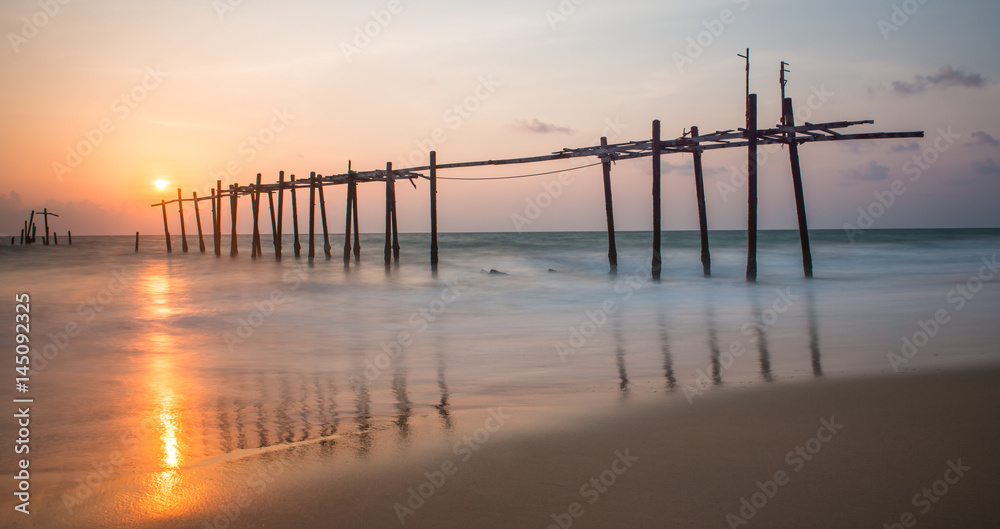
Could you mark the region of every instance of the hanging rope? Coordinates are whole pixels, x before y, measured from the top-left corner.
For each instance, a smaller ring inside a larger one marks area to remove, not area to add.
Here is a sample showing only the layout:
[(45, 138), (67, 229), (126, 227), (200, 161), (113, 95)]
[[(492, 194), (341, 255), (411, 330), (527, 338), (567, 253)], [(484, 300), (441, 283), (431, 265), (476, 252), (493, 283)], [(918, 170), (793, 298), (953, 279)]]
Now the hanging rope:
[[(537, 173), (511, 176), (495, 177), (444, 177), (438, 176), (437, 179), (442, 180), (458, 180), (471, 181), (500, 180), (524, 178), (567, 172), (590, 167), (602, 164), (604, 162), (598, 162), (574, 168)], [(425, 176), (424, 178), (429, 178)]]

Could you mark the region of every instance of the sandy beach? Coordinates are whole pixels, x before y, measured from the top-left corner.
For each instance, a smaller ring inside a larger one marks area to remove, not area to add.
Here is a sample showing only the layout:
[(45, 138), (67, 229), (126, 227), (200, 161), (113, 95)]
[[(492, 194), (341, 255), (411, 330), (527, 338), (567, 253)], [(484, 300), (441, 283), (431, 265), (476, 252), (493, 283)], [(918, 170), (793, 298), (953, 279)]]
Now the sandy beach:
[(560, 426), (517, 426), (524, 410), (504, 409), (485, 414), (482, 428), (446, 444), (426, 445), (396, 456), (331, 463), (316, 460), (304, 445), (182, 470), (172, 499), (165, 499), (161, 511), (142, 513), (127, 501), (128, 476), (106, 487), (106, 497), (87, 503), (70, 518), (55, 497), (43, 497), (31, 522), (11, 527), (429, 527), (887, 527), (994, 527), (1000, 513), (995, 497), (1000, 458), (997, 454), (1000, 369), (784, 383), (708, 392), (689, 401), (680, 390), (652, 400), (562, 422)]

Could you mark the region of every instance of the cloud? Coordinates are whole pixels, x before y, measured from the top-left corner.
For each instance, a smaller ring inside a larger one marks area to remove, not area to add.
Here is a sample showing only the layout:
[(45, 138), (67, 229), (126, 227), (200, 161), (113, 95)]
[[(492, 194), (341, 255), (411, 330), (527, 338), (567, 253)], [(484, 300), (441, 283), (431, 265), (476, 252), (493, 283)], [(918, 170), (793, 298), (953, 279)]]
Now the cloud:
[(852, 170), (848, 172), (849, 176), (857, 180), (874, 181), (879, 181), (888, 179), (890, 170), (889, 167), (878, 164), (875, 160), (871, 160), (868, 164), (861, 167), (861, 168)]
[(939, 73), (926, 76), (922, 75), (914, 75), (914, 82), (892, 81), (892, 89), (896, 94), (905, 95), (916, 94), (934, 88), (946, 89), (953, 86), (959, 86), (971, 88), (982, 88), (987, 84), (986, 80), (981, 74), (971, 73), (967, 74), (959, 70), (955, 70), (951, 65), (946, 65), (940, 68)]
[(123, 218), (128, 218), (128, 211), (124, 208), (115, 209), (97, 204), (89, 200), (62, 202), (50, 200), (33, 204), (25, 203), (20, 194), (12, 190), (9, 194), (0, 195), (0, 237), (19, 236), (25, 221), (29, 219), (31, 210), (35, 208), (36, 214), (34, 220), (40, 231), (44, 232), (44, 219), (38, 214), (44, 207), (60, 216), (49, 219), (51, 229), (61, 235), (68, 230), (73, 231), (77, 234), (121, 234), (120, 226)]
[(983, 131), (978, 131), (971, 134), (973, 141), (966, 143), (966, 146), (988, 146), (995, 147), (1000, 145), (1000, 143), (989, 134)]
[(973, 168), (978, 174), (987, 175), (1000, 175), (1000, 166), (992, 158), (988, 158), (985, 160), (973, 161), (972, 164)]
[(908, 142), (910, 143), (899, 145), (894, 145), (889, 148), (889, 152), (901, 152), (916, 151), (920, 150), (920, 145), (916, 142)]
[(542, 134), (553, 133), (565, 133), (567, 134), (572, 132), (571, 128), (543, 122), (536, 118), (530, 120), (518, 119), (513, 126), (515, 129), (523, 132), (538, 133)]

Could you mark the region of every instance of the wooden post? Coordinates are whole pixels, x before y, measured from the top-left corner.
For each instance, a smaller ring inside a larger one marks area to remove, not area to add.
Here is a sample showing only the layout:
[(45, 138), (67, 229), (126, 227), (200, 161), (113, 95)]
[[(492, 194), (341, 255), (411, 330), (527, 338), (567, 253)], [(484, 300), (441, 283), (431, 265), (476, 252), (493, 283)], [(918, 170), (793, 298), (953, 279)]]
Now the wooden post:
[(748, 247), (746, 281), (756, 282), (757, 273), (757, 187), (757, 94), (748, 94), (747, 99), (747, 112), (748, 162)]
[(391, 162), (387, 162), (385, 178), (386, 186), (386, 210), (385, 231), (384, 262), (387, 267), (391, 264), (392, 252), (392, 242), (391, 238), (392, 232), (392, 191), (393, 180), (391, 176), (392, 166)]
[[(787, 134), (789, 154), (798, 222), (804, 274), (808, 278), (813, 277), (813, 269), (805, 205), (798, 150), (798, 145), (795, 132), (793, 131)], [(793, 107), (791, 98), (785, 98), (783, 102), (783, 116), (785, 125), (791, 127), (795, 126)]]
[(68, 240), (68, 244), (71, 245), (72, 245), (72, 236), (71, 231), (67, 231)]
[(280, 260), (281, 257), (283, 230), (283, 189), (285, 186), (283, 171), (279, 171), (278, 202), (277, 218), (276, 221), (277, 226), (276, 243), (276, 259)]
[[(608, 236), (608, 253), (610, 272), (617, 273), (617, 254), (615, 234), (613, 203), (611, 180), (611, 157), (606, 155), (602, 159), (604, 189), (606, 212)], [(607, 137), (601, 137), (601, 147), (606, 148), (608, 144)]]
[(161, 199), (161, 208), (163, 216), (164, 228), (166, 243), (167, 252), (170, 253), (172, 252), (172, 248), (170, 235), (168, 225), (167, 217), (165, 207), (165, 201)]
[(58, 245), (57, 233), (53, 231), (52, 236), (53, 244), (56, 245)]
[[(711, 261), (709, 245), (707, 220), (706, 201), (703, 175), (702, 158), (702, 152), (699, 146), (696, 145), (693, 154), (693, 160), (695, 179), (699, 221), (701, 245), (701, 259), (703, 267), (703, 273), (705, 277), (711, 277)], [(699, 130), (697, 126), (691, 126), (691, 138), (697, 138), (699, 134)]]
[(261, 174), (257, 172), (256, 179), (256, 183), (251, 193), (251, 200), (253, 220), (252, 255), (255, 258), (261, 256), (262, 252), (260, 238), (259, 220), (260, 204), (260, 196)]
[(210, 190), (211, 214), (212, 214), (213, 242), (216, 256), (220, 254), (219, 229), (218, 224), (219, 220), (216, 205), (217, 199), (215, 189)]
[(198, 231), (199, 243), (199, 248), (201, 253), (206, 253), (206, 246), (204, 241), (203, 234), (202, 225), (200, 219), (200, 209), (199, 209), (197, 193), (193, 191), (193, 199), (196, 216), (197, 227)]
[(27, 225), (28, 239), (30, 244), (34, 243), (34, 230), (35, 232), (33, 220), (35, 213), (33, 209), (30, 214), (29, 220)]
[(37, 225), (32, 225), (32, 237), (31, 237), (33, 244), (36, 239), (37, 229)]
[(349, 266), (351, 249), (351, 236), (352, 214), (354, 183), (354, 177), (349, 169), (348, 176), (348, 182), (346, 202), (346, 212), (345, 231), (344, 252), (343, 254), (345, 266)]
[(230, 185), (230, 198), (231, 220), (232, 227), (231, 230), (231, 257), (238, 256), (237, 218), (238, 202), (238, 184), (234, 184)]
[(430, 187), (431, 244), (430, 253), (430, 259), (432, 268), (436, 269), (439, 261), (438, 236), (437, 213), (437, 168), (436, 151), (430, 151), (430, 167), (429, 171)]
[(652, 134), (652, 163), (653, 181), (652, 185), (653, 203), (653, 241), (652, 274), (652, 279), (658, 281), (661, 275), (661, 185), (660, 187), (661, 173), (660, 136), (660, 120), (654, 120)]
[(299, 237), (297, 214), (297, 207), (296, 194), (295, 179), (294, 175), (290, 175), (290, 192), (292, 200), (292, 209), (294, 241), (294, 253), (296, 258), (300, 258), (301, 247)]
[(331, 259), (331, 249), (332, 249), (329, 238), (328, 227), (323, 186), (322, 181), (322, 175), (317, 176), (317, 183), (320, 205), (321, 221), (323, 233), (324, 247), (324, 252), (327, 259)]
[(352, 211), (353, 219), (354, 241), (353, 249), (355, 264), (360, 263), (360, 253), (361, 249), (359, 225), (359, 221), (358, 190), (356, 181), (352, 181), (350, 185), (353, 204)]
[(43, 208), (43, 212), (45, 231), (45, 237), (43, 240), (43, 245), (48, 245), (50, 236), (49, 231), (48, 220), (48, 216), (47, 208)]
[(184, 221), (183, 210), (182, 193), (180, 188), (178, 188), (178, 200), (179, 214), (182, 236), (182, 249), (184, 253), (188, 252), (188, 246), (186, 238), (185, 224)]
[(311, 261), (315, 256), (315, 243), (314, 239), (315, 229), (315, 207), (316, 189), (315, 174), (314, 172), (310, 174), (309, 184), (310, 188), (309, 222), (309, 250), (308, 257)]
[(215, 193), (214, 211), (216, 216), (215, 219), (215, 232), (214, 236), (215, 250), (216, 257), (221, 257), (221, 226), (222, 204), (221, 180), (217, 180), (216, 192)]
[(278, 254), (278, 239), (276, 223), (275, 212), (274, 200), (273, 195), (273, 191), (269, 190), (268, 192), (269, 204), (270, 217), (272, 232), (272, 241), (274, 248), (276, 257)]
[(139, 247), (139, 233), (137, 230), (135, 240), (135, 253), (138, 253)]
[(24, 245), (25, 233), (25, 228), (21, 228), (20, 235), (20, 245), (22, 246)]

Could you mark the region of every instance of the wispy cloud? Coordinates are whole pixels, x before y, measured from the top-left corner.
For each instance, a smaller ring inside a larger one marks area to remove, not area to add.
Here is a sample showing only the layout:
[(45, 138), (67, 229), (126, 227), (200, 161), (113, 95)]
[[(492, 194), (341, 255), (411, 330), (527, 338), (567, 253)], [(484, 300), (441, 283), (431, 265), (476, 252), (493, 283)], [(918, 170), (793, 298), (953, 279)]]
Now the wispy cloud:
[(987, 82), (983, 75), (975, 73), (966, 73), (955, 69), (950, 65), (944, 65), (937, 74), (927, 75), (914, 75), (914, 82), (898, 81), (892, 81), (892, 91), (897, 94), (908, 95), (919, 93), (934, 88), (940, 88), (944, 89), (954, 86), (973, 88), (983, 88)]
[(889, 149), (890, 152), (903, 152), (916, 151), (920, 150), (920, 145), (916, 142), (909, 142), (909, 143), (891, 146)]
[(529, 120), (519, 119), (514, 123), (513, 128), (520, 131), (525, 132), (545, 134), (550, 133), (572, 133), (572, 128), (561, 126), (550, 123), (543, 122), (536, 118), (533, 118)]
[(966, 143), (966, 146), (986, 146), (995, 147), (1000, 145), (1000, 141), (998, 141), (989, 134), (983, 131), (978, 131), (971, 133), (972, 141)]
[(971, 162), (976, 173), (984, 175), (1000, 175), (1000, 166), (991, 158), (986, 158), (988, 159), (975, 161)]
[(889, 167), (878, 164), (876, 161), (872, 160), (867, 164), (859, 168), (847, 171), (848, 176), (856, 180), (873, 181), (879, 181), (888, 179), (890, 170)]

